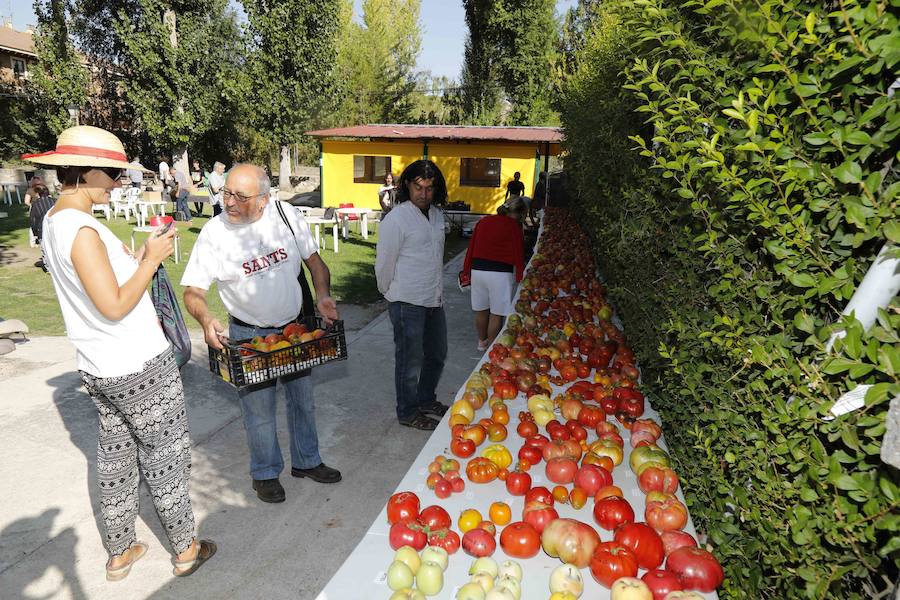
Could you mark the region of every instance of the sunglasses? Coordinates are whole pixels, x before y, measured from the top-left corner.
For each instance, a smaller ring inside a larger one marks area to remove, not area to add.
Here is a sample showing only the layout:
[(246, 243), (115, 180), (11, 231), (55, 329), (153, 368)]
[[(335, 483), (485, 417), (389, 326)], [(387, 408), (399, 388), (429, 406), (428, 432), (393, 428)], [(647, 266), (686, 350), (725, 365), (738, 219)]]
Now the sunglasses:
[(223, 198), (226, 199), (230, 198), (236, 200), (241, 203), (245, 203), (261, 195), (261, 194), (247, 196), (227, 189), (228, 188), (222, 188)]
[(121, 168), (107, 167), (96, 167), (96, 169), (102, 172), (114, 181), (118, 180), (121, 176), (122, 170)]

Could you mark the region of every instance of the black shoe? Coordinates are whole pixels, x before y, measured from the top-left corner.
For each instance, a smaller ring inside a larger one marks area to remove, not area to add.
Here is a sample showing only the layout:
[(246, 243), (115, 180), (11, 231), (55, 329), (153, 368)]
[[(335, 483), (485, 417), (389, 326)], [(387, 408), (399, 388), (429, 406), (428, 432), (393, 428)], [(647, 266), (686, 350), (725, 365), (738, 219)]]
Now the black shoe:
[(425, 415), (420, 412), (408, 419), (400, 419), (399, 421), (400, 425), (416, 429), (427, 431), (433, 431), (437, 426), (439, 422)]
[(259, 480), (253, 480), (253, 488), (257, 493), (258, 498), (264, 502), (273, 503), (279, 503), (285, 501), (285, 490), (276, 477), (275, 479)]
[(436, 401), (419, 405), (420, 412), (427, 415), (442, 417), (446, 413), (449, 408), (448, 406)]
[(327, 466), (323, 462), (317, 466), (310, 469), (291, 468), (291, 472), (292, 476), (302, 478), (307, 477), (319, 483), (335, 483), (341, 480), (341, 473), (337, 470)]

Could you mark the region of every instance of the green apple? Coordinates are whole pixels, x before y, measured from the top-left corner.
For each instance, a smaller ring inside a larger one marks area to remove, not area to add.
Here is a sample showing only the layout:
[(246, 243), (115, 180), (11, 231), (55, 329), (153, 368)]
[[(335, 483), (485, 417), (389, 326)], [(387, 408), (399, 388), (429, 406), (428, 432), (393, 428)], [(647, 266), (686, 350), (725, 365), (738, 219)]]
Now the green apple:
[(443, 571), (446, 571), (449, 563), (449, 555), (445, 549), (437, 546), (426, 546), (421, 553), (421, 558), (422, 562), (427, 562), (429, 561), (437, 563), (441, 566)]
[(499, 567), (498, 574), (500, 577), (507, 576), (511, 577), (519, 581), (521, 581), (523, 574), (521, 565), (515, 561), (509, 560), (505, 560)]
[(462, 586), (457, 592), (454, 600), (485, 600), (485, 592), (479, 583), (471, 582)]
[(549, 588), (551, 593), (562, 592), (569, 592), (578, 599), (582, 594), (584, 589), (584, 582), (580, 570), (575, 566), (569, 563), (566, 563), (555, 568), (551, 573), (549, 581)]
[(387, 572), (387, 583), (390, 589), (395, 591), (404, 588), (412, 587), (414, 579), (414, 574), (407, 564), (398, 560), (396, 560), (391, 563)]
[(507, 589), (502, 589), (494, 588), (485, 595), (485, 600), (516, 600), (516, 597)]
[(417, 589), (427, 596), (433, 596), (438, 594), (443, 587), (443, 569), (441, 565), (436, 562), (426, 561), (422, 563), (416, 576), (416, 583)]
[(509, 575), (501, 575), (495, 582), (495, 590), (501, 590), (508, 591), (513, 596), (514, 600), (520, 600), (521, 594), (521, 582), (517, 579)]
[(494, 578), (496, 577), (485, 571), (480, 571), (472, 576), (472, 582), (477, 583), (481, 586), (485, 593), (489, 592), (494, 586)]
[(417, 573), (422, 561), (417, 551), (411, 546), (406, 545), (401, 547), (395, 552), (394, 559), (396, 561), (404, 562), (410, 569), (414, 575)]
[(473, 562), (469, 570), (468, 574), (473, 575), (480, 572), (486, 572), (493, 578), (497, 576), (499, 572), (499, 565), (492, 557), (480, 557)]
[(418, 590), (407, 588), (403, 588), (396, 591), (390, 596), (389, 600), (426, 600), (425, 595)]

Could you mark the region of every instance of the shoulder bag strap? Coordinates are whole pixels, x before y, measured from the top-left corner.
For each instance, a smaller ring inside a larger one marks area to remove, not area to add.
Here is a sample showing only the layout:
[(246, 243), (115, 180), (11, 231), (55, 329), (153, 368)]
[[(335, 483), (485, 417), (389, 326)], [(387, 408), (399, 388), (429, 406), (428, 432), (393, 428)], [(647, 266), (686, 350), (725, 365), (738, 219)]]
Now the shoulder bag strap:
[[(303, 301), (302, 304), (301, 316), (305, 317), (315, 315), (315, 305), (309, 284), (305, 275), (303, 261), (301, 255), (300, 266), (300, 271), (297, 278), (301, 288)], [(296, 235), (284, 212), (281, 201), (275, 200), (276, 207), (282, 220), (291, 232), (298, 250), (299, 255), (300, 250)]]

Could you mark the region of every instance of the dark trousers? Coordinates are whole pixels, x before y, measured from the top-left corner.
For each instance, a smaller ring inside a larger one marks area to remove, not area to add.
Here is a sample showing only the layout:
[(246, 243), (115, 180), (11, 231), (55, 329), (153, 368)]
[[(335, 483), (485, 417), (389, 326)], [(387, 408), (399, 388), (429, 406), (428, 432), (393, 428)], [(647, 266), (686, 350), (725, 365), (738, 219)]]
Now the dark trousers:
[(445, 314), (442, 307), (429, 308), (402, 302), (390, 302), (389, 307), (389, 314), (393, 327), (395, 347), (395, 383), (397, 399), (397, 415), (400, 420), (412, 419), (419, 411), (419, 406), (436, 401), (435, 391), (441, 375), (447, 354), (447, 331)]

